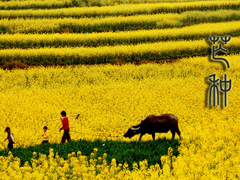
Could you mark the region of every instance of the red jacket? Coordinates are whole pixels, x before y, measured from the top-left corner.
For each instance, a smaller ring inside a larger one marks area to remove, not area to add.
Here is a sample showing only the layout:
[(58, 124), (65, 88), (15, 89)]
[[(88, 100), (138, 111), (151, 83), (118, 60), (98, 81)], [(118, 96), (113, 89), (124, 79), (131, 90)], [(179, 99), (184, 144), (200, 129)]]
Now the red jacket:
[(69, 129), (69, 124), (68, 117), (63, 117), (62, 121), (63, 127), (62, 125), (62, 129)]

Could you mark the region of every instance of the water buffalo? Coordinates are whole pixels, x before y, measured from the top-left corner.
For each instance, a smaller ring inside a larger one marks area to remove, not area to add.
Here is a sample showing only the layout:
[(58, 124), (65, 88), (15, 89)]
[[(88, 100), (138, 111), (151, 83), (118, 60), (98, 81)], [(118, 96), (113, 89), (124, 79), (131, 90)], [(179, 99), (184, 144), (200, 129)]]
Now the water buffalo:
[(140, 141), (143, 135), (147, 133), (150, 134), (152, 134), (153, 140), (155, 140), (155, 133), (157, 132), (161, 133), (165, 132), (166, 133), (170, 130), (172, 134), (172, 140), (175, 136), (175, 133), (176, 131), (179, 136), (181, 140), (181, 137), (178, 125), (178, 121), (177, 117), (172, 114), (163, 114), (161, 115), (151, 115), (142, 120), (141, 123), (135, 126), (131, 126), (128, 130), (124, 135), (124, 137), (128, 137), (130, 138), (137, 134), (141, 134), (139, 140)]

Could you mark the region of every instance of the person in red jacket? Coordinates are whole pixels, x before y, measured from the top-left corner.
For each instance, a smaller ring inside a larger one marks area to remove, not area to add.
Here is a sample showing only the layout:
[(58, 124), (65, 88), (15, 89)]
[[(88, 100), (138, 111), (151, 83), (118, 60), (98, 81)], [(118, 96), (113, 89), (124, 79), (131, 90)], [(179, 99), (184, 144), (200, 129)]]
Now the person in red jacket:
[(67, 112), (63, 111), (60, 113), (63, 118), (61, 118), (62, 124), (63, 125), (61, 129), (60, 127), (60, 132), (63, 128), (64, 132), (64, 133), (62, 137), (61, 143), (65, 143), (66, 139), (68, 142), (71, 140), (69, 132), (69, 124), (68, 117), (66, 117), (66, 113)]

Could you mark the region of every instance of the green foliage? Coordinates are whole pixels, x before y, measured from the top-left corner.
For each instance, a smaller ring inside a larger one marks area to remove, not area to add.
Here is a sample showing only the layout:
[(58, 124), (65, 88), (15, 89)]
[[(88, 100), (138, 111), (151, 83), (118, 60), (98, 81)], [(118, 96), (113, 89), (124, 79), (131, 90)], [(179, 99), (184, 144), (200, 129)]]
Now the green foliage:
[[(23, 148), (22, 147), (13, 149), (12, 153), (14, 157), (20, 157), (22, 167), (27, 160), (31, 166), (31, 162), (30, 160), (33, 156), (33, 152), (37, 152), (37, 158), (39, 157), (39, 153), (49, 155), (49, 148), (54, 149), (54, 153), (58, 152), (59, 156), (67, 160), (67, 155), (73, 152), (77, 153), (78, 151), (82, 151), (82, 155), (86, 155), (89, 159), (92, 152), (94, 148), (98, 148), (98, 152), (96, 158), (100, 156), (102, 157), (105, 152), (107, 155), (107, 163), (110, 165), (111, 159), (115, 158), (117, 163), (125, 164), (123, 163), (127, 162), (129, 164), (129, 168), (132, 169), (132, 164), (135, 162), (139, 163), (140, 161), (147, 160), (149, 166), (157, 164), (155, 163), (161, 164), (160, 157), (168, 154), (168, 148), (172, 147), (174, 156), (178, 156), (179, 152), (178, 153), (179, 140), (170, 140), (163, 138), (164, 139), (159, 139), (155, 141), (140, 142), (138, 141), (127, 142), (123, 142), (108, 140), (103, 141), (101, 140), (97, 140), (92, 142), (84, 140), (72, 141), (68, 143), (62, 144), (46, 144), (34, 146)], [(0, 151), (0, 156), (8, 156), (8, 150)]]

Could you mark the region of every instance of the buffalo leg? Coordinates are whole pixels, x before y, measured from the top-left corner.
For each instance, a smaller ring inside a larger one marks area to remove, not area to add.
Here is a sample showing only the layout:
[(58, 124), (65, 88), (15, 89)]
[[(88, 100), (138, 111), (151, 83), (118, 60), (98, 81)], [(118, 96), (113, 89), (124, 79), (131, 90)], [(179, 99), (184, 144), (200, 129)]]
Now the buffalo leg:
[(172, 135), (172, 139), (174, 139), (175, 135), (175, 131), (173, 130), (171, 130)]
[(139, 141), (141, 141), (141, 139), (144, 134), (141, 133), (140, 136)]
[(180, 138), (181, 140), (181, 134), (179, 130), (176, 131)]
[(153, 133), (152, 135), (154, 142), (155, 140), (155, 133)]

